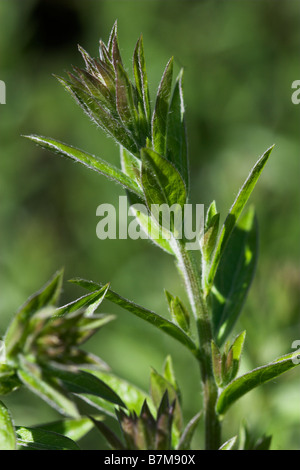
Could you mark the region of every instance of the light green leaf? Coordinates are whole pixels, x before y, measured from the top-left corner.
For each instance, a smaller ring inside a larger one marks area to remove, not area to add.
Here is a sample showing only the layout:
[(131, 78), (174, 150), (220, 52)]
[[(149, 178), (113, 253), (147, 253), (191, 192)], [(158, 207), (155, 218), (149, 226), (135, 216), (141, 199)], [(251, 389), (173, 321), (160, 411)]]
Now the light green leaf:
[(171, 58), (168, 63), (163, 74), (158, 90), (156, 100), (155, 106), (152, 119), (152, 141), (154, 150), (160, 154), (165, 155), (166, 151), (166, 138), (167, 120), (169, 108), (169, 104), (171, 93), (173, 70), (173, 58)]
[(27, 324), (33, 314), (44, 307), (56, 305), (61, 292), (63, 275), (63, 270), (57, 272), (54, 276), (43, 288), (28, 299), (26, 303), (22, 306), (13, 318), (12, 322), (9, 326), (4, 339), (6, 348), (6, 353), (7, 357), (12, 357), (20, 351), (26, 339), (25, 335)]
[[(109, 289), (106, 295), (106, 299), (116, 304), (140, 318), (151, 324), (161, 330), (181, 343), (189, 349), (190, 349), (193, 354), (197, 355), (198, 350), (195, 344), (192, 340), (181, 328), (152, 311), (140, 306)], [(93, 282), (78, 278), (69, 281), (79, 285), (91, 291), (97, 290), (103, 285)]]
[(233, 447), (237, 439), (237, 436), (234, 436), (234, 437), (226, 441), (219, 449), (220, 450), (232, 450)]
[[(182, 237), (183, 215), (184, 204), (187, 200), (186, 188), (183, 180), (180, 174), (172, 163), (162, 156), (151, 149), (145, 148), (141, 150), (142, 166), (141, 179), (144, 193), (149, 211), (158, 224), (162, 226), (176, 235)], [(166, 213), (162, 212), (160, 206), (165, 205)]]
[(211, 267), (205, 284), (205, 290), (207, 294), (211, 289), (218, 266), (221, 258), (223, 254), (230, 235), (235, 226), (237, 221), (251, 194), (255, 186), (274, 147), (274, 145), (263, 154), (254, 166), (248, 176), (245, 182), (241, 188), (231, 208), (223, 225), (214, 254), (211, 264)]
[(59, 155), (70, 159), (102, 174), (112, 180), (120, 184), (127, 189), (135, 193), (141, 197), (144, 197), (138, 185), (130, 178), (118, 168), (106, 162), (100, 158), (87, 153), (76, 148), (52, 139), (34, 135), (30, 135), (25, 137), (31, 140), (47, 150), (50, 150)]
[(217, 412), (221, 415), (225, 414), (229, 407), (238, 399), (253, 389), (275, 378), (285, 372), (299, 365), (300, 361), (296, 360), (299, 354), (296, 352), (294, 353), (283, 356), (271, 363), (257, 368), (239, 377), (231, 382), (222, 392), (217, 402), (216, 408)]
[(96, 291), (91, 294), (86, 295), (76, 300), (56, 309), (55, 316), (62, 316), (68, 313), (74, 312), (82, 309), (86, 309), (85, 315), (91, 316), (102, 302), (104, 300), (109, 284), (106, 284), (97, 291)]
[(166, 158), (174, 164), (184, 181), (188, 192), (189, 182), (188, 164), (187, 143), (184, 103), (183, 98), (183, 90), (182, 86), (183, 76), (183, 71), (182, 69), (176, 81), (167, 116), (166, 141)]
[(41, 398), (60, 413), (69, 417), (78, 418), (79, 414), (75, 405), (68, 396), (67, 393), (53, 378), (45, 377), (41, 369), (35, 364), (28, 361), (23, 358), (21, 365), (22, 368), (18, 370), (18, 375), (23, 384), (30, 390)]
[(248, 211), (243, 214), (232, 232), (219, 265), (211, 295), (212, 297), (212, 319), (214, 335), (218, 344), (222, 344), (230, 333), (236, 322), (240, 314), (246, 299), (254, 275), (258, 253), (258, 239), (257, 222), (255, 216), (254, 210), (251, 206)]
[(181, 436), (178, 444), (177, 449), (182, 451), (186, 450), (190, 450), (191, 446), (192, 439), (196, 430), (198, 424), (200, 419), (202, 416), (202, 411), (201, 411), (195, 415), (189, 422), (183, 432)]
[(172, 320), (182, 329), (189, 334), (190, 316), (188, 311), (186, 308), (178, 297), (178, 296), (175, 297), (171, 295), (168, 291), (165, 291), (169, 306), (169, 310), (171, 315)]
[(44, 424), (38, 426), (38, 428), (65, 436), (74, 441), (78, 441), (83, 437), (93, 428), (93, 424), (90, 419), (86, 417), (75, 419), (66, 419)]
[(78, 445), (74, 441), (69, 438), (54, 432), (39, 428), (21, 427), (16, 427), (17, 442), (18, 446), (23, 447), (34, 450), (79, 450)]
[(16, 450), (16, 438), (14, 426), (10, 413), (6, 406), (0, 401), (0, 450)]

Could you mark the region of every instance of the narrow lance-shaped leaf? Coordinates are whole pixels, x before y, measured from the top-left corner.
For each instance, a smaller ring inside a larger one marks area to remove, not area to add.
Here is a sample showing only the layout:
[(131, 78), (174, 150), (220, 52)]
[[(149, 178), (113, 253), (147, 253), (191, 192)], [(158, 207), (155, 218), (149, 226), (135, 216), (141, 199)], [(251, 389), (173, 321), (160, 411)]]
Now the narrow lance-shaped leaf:
[(16, 450), (16, 438), (15, 431), (12, 419), (9, 411), (5, 405), (0, 401), (0, 450)]
[(282, 357), (269, 364), (257, 368), (239, 377), (231, 382), (222, 392), (218, 399), (216, 407), (217, 412), (222, 416), (234, 402), (245, 394), (258, 386), (263, 384), (275, 378), (285, 372), (295, 367), (300, 364), (298, 357), (299, 354), (296, 352)]
[(115, 375), (108, 372), (92, 370), (86, 370), (91, 374), (101, 380), (111, 388), (118, 396), (122, 397), (122, 400), (128, 409), (137, 413), (139, 413), (145, 400), (147, 400), (148, 404), (152, 410), (154, 408), (151, 402), (150, 396), (142, 390), (136, 386), (121, 378)]
[(165, 291), (169, 306), (169, 310), (173, 321), (181, 328), (186, 332), (189, 333), (190, 318), (189, 313), (186, 308), (181, 301), (177, 296), (175, 297), (171, 295), (168, 291)]
[(82, 164), (88, 168), (98, 172), (106, 176), (110, 179), (120, 184), (127, 189), (135, 193), (141, 197), (144, 197), (140, 189), (136, 183), (119, 169), (99, 158), (78, 149), (55, 140), (38, 136), (32, 135), (30, 136), (25, 136), (42, 147), (60, 155)]
[(154, 150), (160, 154), (165, 155), (166, 147), (166, 137), (167, 121), (169, 106), (169, 102), (171, 94), (172, 81), (173, 69), (173, 58), (171, 58), (168, 63), (166, 67), (159, 86), (154, 110), (152, 120), (152, 141)]
[(189, 422), (183, 432), (181, 436), (178, 444), (177, 449), (182, 451), (191, 449), (191, 445), (193, 437), (199, 422), (202, 416), (202, 411), (201, 411), (195, 415)]
[(75, 312), (78, 310), (85, 309), (85, 313), (89, 316), (91, 316), (102, 302), (104, 299), (108, 289), (109, 285), (110, 284), (106, 284), (99, 290), (87, 295), (83, 296), (80, 298), (61, 307), (57, 308), (55, 312), (55, 316), (62, 316), (68, 313)]
[(143, 42), (143, 37), (141, 36), (137, 42), (134, 53), (133, 60), (133, 64), (135, 81), (137, 90), (141, 99), (143, 103), (144, 111), (147, 123), (150, 123), (151, 117), (151, 109), (149, 92), (145, 61)]
[(90, 419), (98, 430), (104, 437), (107, 441), (110, 447), (115, 450), (125, 450), (125, 446), (124, 445), (115, 433), (104, 423), (91, 417)]
[(228, 336), (238, 319), (244, 304), (252, 281), (254, 276), (258, 254), (258, 236), (257, 223), (253, 207), (250, 207), (248, 211), (243, 214), (236, 225), (229, 239), (222, 258), (219, 265), (211, 294), (212, 298), (212, 319), (214, 335), (218, 344), (222, 344)]
[(234, 436), (234, 437), (226, 441), (219, 449), (220, 450), (232, 450), (233, 446), (234, 446), (237, 439), (237, 436)]
[(18, 446), (33, 450), (79, 450), (79, 446), (75, 442), (69, 438), (54, 432), (39, 428), (21, 427), (16, 427), (17, 442)]
[(61, 291), (63, 275), (63, 270), (57, 272), (54, 276), (43, 288), (28, 299), (26, 303), (22, 306), (14, 317), (6, 332), (5, 339), (6, 353), (7, 357), (12, 356), (21, 348), (25, 340), (24, 335), (28, 321), (35, 312), (45, 307), (56, 305)]
[[(152, 311), (140, 306), (109, 289), (106, 295), (106, 299), (116, 304), (140, 318), (146, 321), (167, 334), (177, 340), (189, 349), (190, 349), (193, 354), (197, 355), (197, 347), (190, 337), (180, 328), (173, 323), (160, 316)], [(98, 290), (101, 286), (101, 284), (81, 279), (72, 279), (71, 282), (75, 283), (91, 291)]]
[(213, 257), (209, 273), (205, 283), (205, 290), (207, 295), (210, 290), (221, 258), (230, 235), (250, 196), (274, 147), (274, 145), (263, 154), (254, 166), (245, 182), (241, 188), (231, 208), (223, 225)]
[(109, 386), (96, 376), (84, 371), (70, 372), (66, 370), (58, 369), (52, 367), (47, 369), (47, 376), (58, 378), (62, 382), (64, 386), (69, 392), (77, 394), (88, 394), (97, 396), (114, 404), (122, 407), (126, 407), (124, 403), (121, 399)]
[(188, 156), (185, 114), (182, 83), (183, 79), (183, 71), (182, 69), (176, 81), (167, 116), (166, 141), (166, 158), (173, 163), (181, 175), (185, 183), (188, 192), (189, 183), (188, 164)]

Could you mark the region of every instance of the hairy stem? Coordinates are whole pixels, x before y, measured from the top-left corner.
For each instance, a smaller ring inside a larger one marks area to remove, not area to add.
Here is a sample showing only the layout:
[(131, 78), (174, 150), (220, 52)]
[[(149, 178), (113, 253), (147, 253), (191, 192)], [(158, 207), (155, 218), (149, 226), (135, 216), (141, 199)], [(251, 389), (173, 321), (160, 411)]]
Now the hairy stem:
[(218, 389), (215, 380), (212, 367), (211, 349), (212, 331), (211, 323), (207, 304), (201, 289), (201, 277), (192, 252), (187, 250), (184, 244), (180, 241), (176, 241), (176, 246), (173, 246), (179, 269), (184, 279), (185, 285), (191, 305), (196, 322), (200, 346), (199, 362), (204, 395), (205, 431), (205, 442), (206, 450), (217, 450), (221, 444), (221, 426), (219, 418), (215, 410), (215, 406), (218, 393)]

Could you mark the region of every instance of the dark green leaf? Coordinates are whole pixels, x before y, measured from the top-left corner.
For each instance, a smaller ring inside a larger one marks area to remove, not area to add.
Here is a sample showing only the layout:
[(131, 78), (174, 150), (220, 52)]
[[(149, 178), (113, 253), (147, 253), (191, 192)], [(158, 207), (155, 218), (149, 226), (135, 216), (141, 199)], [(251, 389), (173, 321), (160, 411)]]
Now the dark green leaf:
[(15, 390), (21, 386), (21, 383), (17, 377), (15, 369), (10, 367), (5, 364), (0, 364), (0, 396), (2, 396), (10, 393)]
[(275, 378), (285, 372), (295, 367), (300, 364), (300, 362), (297, 358), (299, 354), (296, 352), (282, 357), (271, 363), (257, 368), (239, 377), (231, 382), (222, 392), (218, 399), (216, 407), (217, 412), (222, 416), (234, 402), (245, 394), (258, 386), (263, 384)]
[(222, 344), (231, 331), (239, 316), (243, 306), (254, 275), (258, 252), (258, 241), (257, 224), (253, 208), (250, 208), (240, 219), (232, 232), (221, 261), (218, 268), (212, 293), (213, 328), (215, 337), (219, 345)]
[(237, 221), (251, 194), (255, 186), (274, 147), (273, 145), (263, 154), (254, 166), (248, 176), (245, 182), (241, 188), (235, 200), (223, 225), (212, 261), (210, 271), (207, 278), (205, 287), (207, 292), (209, 292), (211, 288), (220, 261), (231, 233), (235, 226)]
[[(162, 156), (150, 149), (145, 148), (141, 150), (142, 164), (142, 168), (141, 179), (144, 193), (149, 211), (158, 224), (163, 226), (167, 230), (173, 232), (177, 237), (182, 238), (183, 224), (183, 212), (184, 206), (187, 200), (186, 188), (182, 178), (175, 166)], [(160, 209), (166, 208), (165, 212)]]
[(187, 145), (187, 141), (184, 104), (183, 97), (182, 80), (183, 82), (183, 69), (177, 78), (170, 104), (167, 117), (166, 140), (166, 152), (165, 154), (167, 159), (172, 162), (179, 172), (182, 177), (188, 192), (189, 182), (188, 164)]
[[(193, 352), (193, 354), (197, 354), (197, 347), (190, 337), (182, 330), (173, 323), (167, 320), (154, 312), (138, 305), (127, 299), (122, 297), (110, 289), (106, 293), (106, 299), (116, 304), (135, 315), (163, 331), (170, 336), (177, 340)], [(75, 283), (91, 291), (97, 290), (101, 287), (101, 284), (81, 279), (72, 279), (71, 282)]]
[(50, 375), (55, 377), (61, 380), (63, 384), (69, 392), (77, 394), (83, 394), (94, 395), (99, 397), (121, 407), (125, 407), (125, 405), (121, 399), (109, 386), (96, 376), (84, 371), (70, 372), (66, 370), (52, 368), (47, 370)]
[(18, 446), (25, 447), (29, 449), (36, 450), (79, 450), (78, 445), (74, 441), (69, 438), (62, 435), (39, 428), (18, 427), (16, 428), (17, 442)]
[(119, 169), (99, 158), (84, 152), (80, 150), (57, 141), (52, 139), (32, 135), (30, 136), (25, 136), (39, 145), (44, 148), (52, 151), (60, 155), (82, 164), (87, 167), (104, 175), (118, 183), (130, 191), (132, 191), (141, 197), (144, 197), (140, 189), (136, 183)]
[(14, 426), (10, 413), (6, 406), (0, 401), (0, 450), (16, 450), (16, 438)]
[(105, 438), (112, 449), (117, 450), (123, 450), (125, 449), (124, 445), (117, 436), (106, 424), (101, 421), (91, 418), (91, 420), (95, 426)]

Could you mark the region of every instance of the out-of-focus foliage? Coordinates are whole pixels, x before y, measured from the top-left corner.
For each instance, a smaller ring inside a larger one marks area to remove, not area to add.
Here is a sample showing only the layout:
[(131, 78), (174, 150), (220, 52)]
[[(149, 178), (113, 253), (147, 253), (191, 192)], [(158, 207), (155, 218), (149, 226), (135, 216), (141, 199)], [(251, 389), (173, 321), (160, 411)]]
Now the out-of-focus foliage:
[[(110, 29), (117, 17), (123, 61), (128, 67), (137, 36), (143, 33), (150, 92), (154, 96), (166, 62), (173, 54), (175, 72), (184, 67), (184, 85), (189, 146), (192, 202), (208, 204), (214, 198), (223, 219), (235, 195), (232, 188), (238, 189), (258, 155), (272, 144), (277, 144), (270, 161), (251, 200), (255, 203), (260, 229), (260, 249), (257, 273), (242, 316), (238, 322), (235, 333), (248, 329), (240, 373), (254, 368), (291, 351), (291, 342), (300, 337), (299, 316), (299, 175), (299, 107), (291, 103), (292, 81), (300, 79), (299, 56), (299, 4), (297, 0), (279, 2), (246, 0), (242, 2), (168, 0), (160, 1), (107, 0), (83, 2), (79, 0), (0, 0), (0, 79), (6, 82), (6, 105), (0, 105), (0, 287), (0, 337), (4, 332), (14, 311), (61, 266), (65, 267), (65, 278), (81, 277), (111, 284), (113, 290), (163, 315), (167, 315), (168, 309), (163, 287), (185, 301), (182, 287), (171, 258), (144, 240), (98, 240), (96, 236), (96, 207), (102, 203), (118, 203), (118, 196), (124, 194), (122, 189), (99, 175), (57, 158), (26, 141), (20, 135), (34, 133), (51, 136), (98, 155), (117, 165), (119, 160), (119, 149), (83, 115), (51, 74), (63, 75), (70, 65), (82, 66), (77, 43), (96, 56), (98, 39), (107, 40)], [(150, 368), (160, 369), (166, 355), (171, 354), (180, 386), (185, 414), (191, 418), (199, 411), (201, 396), (195, 397), (193, 391), (200, 381), (197, 366), (185, 368), (190, 356), (172, 340), (111, 303), (103, 302), (103, 312), (117, 313), (117, 319), (89, 343), (89, 348), (110, 364), (114, 372), (148, 391)], [(236, 433), (242, 417), (257, 435), (273, 435), (272, 448), (297, 449), (299, 444), (299, 373), (292, 371), (275, 383), (266, 384), (233, 406), (224, 423), (224, 441)], [(42, 402), (37, 403), (25, 390), (4, 399), (20, 425), (29, 426), (58, 417)], [(82, 293), (78, 286), (64, 284), (64, 298), (66, 302)], [(99, 433), (93, 432), (82, 443), (87, 448), (100, 448)]]

